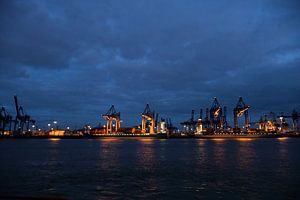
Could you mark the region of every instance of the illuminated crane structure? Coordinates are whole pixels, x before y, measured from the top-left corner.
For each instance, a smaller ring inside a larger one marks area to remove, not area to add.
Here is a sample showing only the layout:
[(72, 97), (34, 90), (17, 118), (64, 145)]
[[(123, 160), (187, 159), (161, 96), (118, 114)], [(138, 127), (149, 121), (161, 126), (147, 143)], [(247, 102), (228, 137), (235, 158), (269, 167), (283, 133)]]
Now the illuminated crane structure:
[(0, 112), (0, 133), (3, 134), (4, 134), (7, 129), (6, 128), (7, 125), (9, 125), (9, 126), (8, 130), (11, 131), (11, 124), (13, 120), (12, 121), (12, 116), (10, 115), (9, 114), (6, 110), (4, 106), (2, 106)]
[[(155, 116), (155, 112), (154, 111), (152, 112), (150, 108), (149, 104), (147, 104), (142, 114), (142, 133), (148, 133), (153, 134), (155, 133), (154, 129), (155, 131), (155, 121), (156, 121), (154, 117)], [(158, 115), (157, 116), (158, 118)]]
[(107, 112), (107, 113), (102, 115), (102, 117), (106, 120), (106, 124), (105, 129), (106, 127), (106, 132), (107, 134), (116, 133), (121, 126), (121, 122), (122, 122), (120, 118), (120, 112), (117, 112), (114, 107), (114, 105), (112, 105), (108, 111)]
[(211, 107), (210, 110), (210, 128), (213, 128), (215, 130), (219, 129), (223, 129), (224, 125), (227, 125), (226, 118), (226, 107), (224, 107), (224, 110), (223, 110), (218, 101), (216, 97), (215, 97)]
[(24, 111), (23, 107), (19, 105), (17, 96), (14, 96), (15, 105), (16, 113), (17, 114), (15, 120), (14, 128), (15, 132), (16, 130), (20, 133), (23, 133), (24, 129), (24, 125), (26, 127), (25, 131), (28, 131), (30, 123), (33, 125), (35, 124), (35, 120), (31, 119), (30, 115), (25, 114)]
[(243, 100), (240, 96), (237, 104), (233, 111), (234, 119), (234, 129), (237, 130), (238, 130), (239, 126), (238, 128), (238, 117), (242, 117), (244, 115), (245, 117), (244, 128), (247, 129), (249, 128), (249, 116), (248, 111), (250, 107), (251, 106), (246, 105)]

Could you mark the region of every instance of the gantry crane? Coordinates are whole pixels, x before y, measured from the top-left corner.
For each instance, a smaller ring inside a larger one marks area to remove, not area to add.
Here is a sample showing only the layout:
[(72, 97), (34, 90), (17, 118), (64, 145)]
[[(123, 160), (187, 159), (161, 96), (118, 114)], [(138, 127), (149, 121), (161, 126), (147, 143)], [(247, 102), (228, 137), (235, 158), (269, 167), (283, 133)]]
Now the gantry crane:
[(31, 119), (30, 115), (25, 114), (24, 111), (23, 107), (19, 105), (17, 96), (14, 96), (15, 106), (16, 111), (16, 115), (14, 127), (14, 131), (19, 130), (17, 131), (23, 133), (24, 129), (24, 125), (25, 126), (27, 132), (29, 129), (30, 122), (32, 124), (35, 124), (35, 120)]
[(300, 113), (299, 113), (295, 110), (293, 110), (291, 115), (286, 116), (282, 114), (279, 116), (276, 117), (280, 118), (282, 124), (282, 121), (286, 118), (291, 118), (292, 120), (293, 127), (293, 131), (299, 131), (299, 123)]
[(112, 133), (116, 133), (121, 126), (121, 122), (122, 122), (120, 118), (120, 112), (117, 112), (114, 107), (114, 105), (112, 105), (109, 110), (108, 110), (106, 114), (102, 114), (102, 116), (106, 121), (106, 133), (108, 134)]
[(171, 118), (168, 118), (166, 119), (167, 125), (166, 124), (169, 135), (170, 134), (176, 133), (177, 129), (178, 131), (177, 127), (173, 126), (173, 124), (171, 120)]
[(198, 122), (194, 120), (194, 110), (192, 110), (191, 113), (191, 118), (188, 120), (180, 123), (182, 126), (183, 124), (184, 130), (185, 132), (192, 133), (194, 132), (196, 128), (195, 128), (197, 123)]
[[(155, 116), (155, 112), (154, 111), (152, 112), (150, 108), (149, 104), (147, 104), (142, 114), (142, 133), (144, 133), (149, 132), (147, 133), (154, 134), (155, 132), (155, 121), (156, 121), (154, 117)], [(148, 129), (149, 127), (149, 131), (145, 129)], [(158, 114), (157, 117), (158, 119)]]
[[(216, 97), (214, 97), (214, 100), (211, 107), (210, 112), (210, 128), (217, 129), (223, 129), (224, 125), (224, 124), (228, 124), (226, 122), (226, 115), (224, 115), (223, 110), (218, 101)], [(225, 110), (226, 110), (225, 106), (224, 109)]]
[(244, 128), (247, 129), (249, 128), (249, 116), (248, 111), (250, 107), (251, 106), (246, 105), (243, 100), (240, 96), (238, 102), (236, 106), (233, 110), (234, 120), (234, 129), (238, 130), (236, 129), (240, 128), (238, 126), (238, 117), (242, 117), (244, 115), (245, 117)]
[(2, 106), (0, 112), (0, 133), (3, 134), (4, 134), (4, 133), (6, 130), (6, 126), (9, 125), (9, 126), (8, 130), (11, 131), (12, 116), (10, 115), (9, 114), (6, 110), (4, 106)]

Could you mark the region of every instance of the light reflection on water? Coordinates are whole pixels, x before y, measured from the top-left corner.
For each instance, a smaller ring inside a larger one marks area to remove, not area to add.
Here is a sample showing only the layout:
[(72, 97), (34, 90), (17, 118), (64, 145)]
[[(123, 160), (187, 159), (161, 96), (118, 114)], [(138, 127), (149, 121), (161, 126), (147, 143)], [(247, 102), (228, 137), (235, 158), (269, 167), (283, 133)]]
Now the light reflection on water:
[(153, 167), (155, 156), (155, 148), (153, 148), (154, 139), (141, 139), (140, 141), (139, 139), (139, 144), (137, 152), (136, 151), (137, 157), (137, 166), (138, 168), (142, 168), (147, 171), (151, 170)]
[(155, 140), (156, 139), (150, 138), (142, 138), (138, 140), (140, 143), (145, 144), (153, 144)]
[(49, 138), (48, 140), (55, 142), (56, 141), (60, 141), (62, 139), (58, 138)]
[(226, 143), (226, 139), (222, 138), (214, 138), (212, 140), (214, 144), (212, 147), (213, 155), (213, 160), (215, 165), (218, 169), (222, 169), (224, 167), (224, 163), (226, 159), (226, 149), (225, 147)]
[(199, 139), (178, 139), (160, 140), (148, 138), (135, 139), (113, 138), (106, 139), (88, 140), (83, 139), (69, 140), (3, 140), (0, 144), (0, 179), (0, 193), (19, 194), (33, 196), (48, 196), (67, 197), (71, 199), (113, 199), (120, 198), (173, 199), (182, 198), (189, 199), (202, 198), (259, 199), (263, 198), (274, 199), (292, 199), (300, 194), (297, 189), (300, 178), (299, 172), (300, 164), (300, 139), (254, 139), (250, 138), (236, 139), (215, 139), (211, 140)]
[(206, 148), (207, 142), (204, 140), (197, 140), (197, 146), (196, 157), (197, 157), (196, 159), (198, 168), (202, 169), (204, 167), (203, 164), (207, 162), (207, 152), (206, 150), (207, 146)]
[(115, 170), (118, 166), (120, 153), (119, 145), (123, 141), (117, 138), (104, 138), (106, 139), (98, 140), (99, 144), (97, 151), (99, 151), (99, 158), (95, 158), (96, 161), (97, 159), (97, 165), (100, 169), (105, 170)]
[[(289, 143), (287, 142), (289, 142), (288, 138), (278, 138), (278, 144), (279, 152), (278, 152), (280, 159), (280, 167), (285, 168), (289, 166), (290, 165), (289, 161), (288, 157), (289, 159), (289, 151), (287, 150), (289, 150), (288, 146), (289, 148)], [(282, 173), (289, 173), (289, 171), (282, 171)]]
[(248, 171), (251, 172), (251, 171), (254, 166), (253, 167), (253, 162), (255, 158), (255, 149), (253, 149), (253, 143), (250, 141), (253, 141), (253, 139), (247, 138), (241, 138), (237, 140), (239, 145), (237, 153), (238, 163), (239, 168), (244, 171)]

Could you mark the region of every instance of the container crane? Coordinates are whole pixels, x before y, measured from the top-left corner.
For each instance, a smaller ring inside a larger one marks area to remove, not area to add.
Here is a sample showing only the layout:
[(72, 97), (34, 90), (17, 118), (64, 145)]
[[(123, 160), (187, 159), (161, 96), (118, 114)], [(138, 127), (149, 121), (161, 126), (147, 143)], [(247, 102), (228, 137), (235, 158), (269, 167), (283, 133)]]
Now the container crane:
[[(154, 115), (155, 117), (155, 112), (153, 111), (151, 111), (149, 104), (146, 104), (146, 106), (142, 114), (142, 131), (141, 129), (142, 133), (150, 132), (148, 133), (153, 134), (155, 133), (155, 120), (156, 122)], [(145, 130), (149, 128), (149, 131)], [(158, 114), (156, 117), (158, 118)]]
[(250, 107), (251, 106), (246, 105), (243, 100), (240, 96), (238, 102), (236, 106), (233, 110), (234, 120), (234, 129), (237, 130), (238, 130), (239, 126), (238, 128), (238, 117), (242, 117), (244, 114), (245, 119), (244, 124), (245, 129), (248, 129), (249, 127), (249, 116), (248, 111)]
[(167, 118), (166, 120), (166, 124), (167, 128), (169, 134), (173, 134), (177, 132), (178, 128), (177, 130), (177, 127), (173, 126), (173, 124), (171, 120), (171, 118)]
[(30, 115), (25, 114), (24, 111), (23, 107), (19, 105), (17, 96), (14, 96), (15, 105), (16, 113), (17, 114), (15, 120), (14, 129), (15, 131), (18, 130), (18, 132), (23, 132), (24, 130), (24, 126), (25, 126), (27, 132), (29, 129), (30, 122), (32, 124), (35, 124), (35, 120), (31, 119)]
[(214, 97), (214, 100), (210, 109), (210, 128), (217, 129), (223, 129), (224, 123), (224, 119), (223, 110), (218, 101), (216, 97)]
[(292, 120), (293, 127), (293, 131), (299, 131), (299, 125), (300, 113), (299, 113), (295, 110), (293, 110), (291, 115), (283, 115), (283, 113), (279, 116), (276, 117), (280, 118), (281, 122), (282, 125), (282, 121), (283, 122), (285, 118), (291, 118)]
[(0, 112), (0, 133), (3, 134), (4, 134), (6, 130), (6, 126), (9, 125), (9, 126), (8, 130), (11, 131), (12, 116), (10, 115), (9, 114), (6, 110), (4, 106), (2, 106)]
[(194, 110), (192, 110), (191, 113), (191, 118), (189, 120), (179, 123), (182, 125), (183, 125), (185, 131), (191, 133), (189, 132), (194, 132), (195, 130), (195, 126), (196, 128), (197, 121), (194, 120)]
[(112, 105), (108, 111), (107, 110), (106, 114), (102, 114), (102, 116), (106, 121), (106, 133), (108, 134), (112, 133), (116, 133), (121, 126), (121, 122), (122, 122), (120, 118), (120, 112), (117, 112), (114, 107), (114, 105)]

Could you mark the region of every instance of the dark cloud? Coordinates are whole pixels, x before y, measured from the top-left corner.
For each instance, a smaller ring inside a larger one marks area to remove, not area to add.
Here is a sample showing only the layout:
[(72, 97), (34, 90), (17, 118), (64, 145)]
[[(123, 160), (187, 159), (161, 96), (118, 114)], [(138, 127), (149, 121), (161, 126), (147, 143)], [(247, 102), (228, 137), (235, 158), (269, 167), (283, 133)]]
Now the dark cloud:
[(22, 103), (29, 113), (41, 121), (57, 119), (63, 124), (81, 125), (88, 122), (95, 124), (99, 122), (101, 113), (105, 113), (111, 104), (115, 104), (117, 109), (121, 111), (126, 125), (133, 125), (139, 123), (139, 114), (147, 103), (164, 116), (171, 116), (176, 123), (188, 117), (191, 109), (197, 110), (210, 106), (212, 97), (217, 96), (222, 105), (227, 105), (229, 116), (239, 96), (243, 96), (251, 108), (252, 120), (269, 110), (289, 112), (294, 108), (300, 109), (300, 91), (299, 87), (300, 63), (300, 23), (299, 1), (272, 0), (220, 1), (145, 1), (112, 1), (57, 1), (1, 1), (0, 20), (1, 27), (0, 38), (0, 103), (8, 106), (9, 110), (13, 113), (12, 96), (18, 94)]

